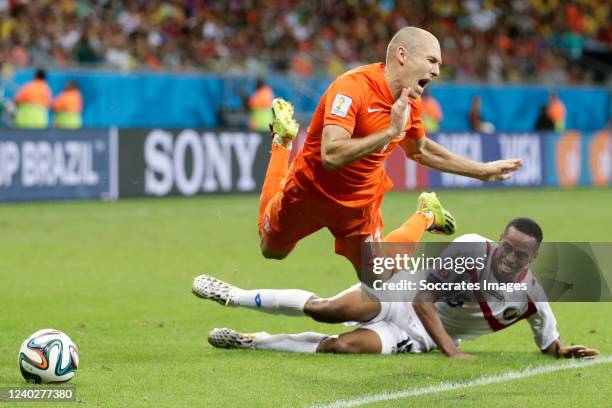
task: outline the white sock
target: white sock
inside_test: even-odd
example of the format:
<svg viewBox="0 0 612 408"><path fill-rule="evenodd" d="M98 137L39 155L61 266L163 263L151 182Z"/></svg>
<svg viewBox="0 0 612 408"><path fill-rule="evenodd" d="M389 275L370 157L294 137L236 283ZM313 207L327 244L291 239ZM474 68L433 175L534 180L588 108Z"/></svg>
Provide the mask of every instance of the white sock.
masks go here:
<svg viewBox="0 0 612 408"><path fill-rule="evenodd" d="M307 332L296 334L283 334L271 335L265 332L256 333L256 336L253 342L255 349L294 352L311 353L315 353L320 342L324 339L330 336L314 332Z"/></svg>
<svg viewBox="0 0 612 408"><path fill-rule="evenodd" d="M292 316L304 316L304 306L309 298L315 294L307 291L296 289L285 289L281 290L273 289L265 289L245 290L238 288L233 288L231 295L235 304L242 307L255 308L264 312Z"/></svg>

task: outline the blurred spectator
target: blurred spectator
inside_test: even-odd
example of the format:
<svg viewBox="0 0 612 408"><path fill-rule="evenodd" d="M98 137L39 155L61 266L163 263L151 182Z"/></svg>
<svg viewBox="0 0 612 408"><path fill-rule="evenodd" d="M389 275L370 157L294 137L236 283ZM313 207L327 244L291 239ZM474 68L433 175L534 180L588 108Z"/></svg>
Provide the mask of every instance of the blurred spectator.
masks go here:
<svg viewBox="0 0 612 408"><path fill-rule="evenodd" d="M481 114L482 101L480 96L473 96L471 103L471 107L469 113L469 121L471 129L477 132L489 134L494 132L495 128L493 124L489 122L483 121Z"/></svg>
<svg viewBox="0 0 612 408"><path fill-rule="evenodd" d="M82 127L82 114L83 106L82 97L77 85L75 82L71 81L66 85L65 90L56 97L53 103L52 108L55 113L55 118L54 123L55 127L65 129L78 129Z"/></svg>
<svg viewBox="0 0 612 408"><path fill-rule="evenodd" d="M565 104L561 101L556 92L550 92L548 104L546 109L548 117L553 124L554 130L558 132L561 132L565 130L566 112Z"/></svg>
<svg viewBox="0 0 612 408"><path fill-rule="evenodd" d="M423 95L422 108L422 117L424 125L426 132L430 133L437 132L439 129L440 123L443 119L443 115L442 110L438 102L430 93L428 89L426 88Z"/></svg>
<svg viewBox="0 0 612 408"><path fill-rule="evenodd" d="M274 98L273 90L268 86L262 78L258 78L256 82L256 90L252 93L247 102L247 104L249 111L249 126L252 130L261 131L268 131L273 118L271 110L272 102Z"/></svg>
<svg viewBox="0 0 612 408"><path fill-rule="evenodd" d="M357 65L384 58L387 39L401 26L412 25L426 28L439 38L442 48L444 63L441 75L442 80L491 81L568 81L583 82L608 76L609 64L605 59L612 47L611 2L604 0L560 1L556 0L451 0L447 2L395 0L383 1L358 0L347 2L300 0L201 1L189 0L74 0L52 1L11 0L5 8L0 8L0 41L12 63L18 66L31 65L43 60L50 66L78 63L97 63L121 69L213 70L218 72L257 75L277 71L299 74L335 74ZM583 61L583 55L594 49L601 53L597 64L591 64L593 55Z"/></svg>
<svg viewBox="0 0 612 408"><path fill-rule="evenodd" d="M76 61L83 64L89 64L99 62L99 58L91 42L85 33L80 39L76 46L75 55Z"/></svg>
<svg viewBox="0 0 612 408"><path fill-rule="evenodd" d="M548 114L546 105L543 105L540 110L535 126L535 130L540 131L549 131L554 130L554 125Z"/></svg>
<svg viewBox="0 0 612 408"><path fill-rule="evenodd" d="M32 128L40 129L48 127L48 110L51 104L52 94L49 86L46 81L46 73L43 69L38 69L35 75L35 79L25 84L20 88L15 97L16 108L15 121L15 127L20 128Z"/></svg>

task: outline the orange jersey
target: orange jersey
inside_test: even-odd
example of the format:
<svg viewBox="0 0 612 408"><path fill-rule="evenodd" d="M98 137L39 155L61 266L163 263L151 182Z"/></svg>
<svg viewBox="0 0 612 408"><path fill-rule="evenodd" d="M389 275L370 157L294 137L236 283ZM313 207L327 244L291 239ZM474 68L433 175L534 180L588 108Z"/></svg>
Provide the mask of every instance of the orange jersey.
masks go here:
<svg viewBox="0 0 612 408"><path fill-rule="evenodd" d="M15 97L16 104L25 103L32 104L47 108L51 105L51 91L45 80L35 79L22 86Z"/></svg>
<svg viewBox="0 0 612 408"><path fill-rule="evenodd" d="M83 106L81 93L76 89L68 90L63 92L58 95L53 103L52 107L54 111L64 111L78 113L82 112L82 106Z"/></svg>
<svg viewBox="0 0 612 408"><path fill-rule="evenodd" d="M350 132L353 138L363 138L385 129L389 126L391 107L395 102L384 77L385 64L377 63L356 68L338 77L329 87L323 95L315 111L309 127L304 145L292 163L289 174L302 188L317 192L343 206L355 208L367 206L393 187L384 169L384 161L403 138L419 139L425 136L424 126L420 116L422 99L410 100L410 113L403 137L394 139L379 151L333 171L324 169L321 160L321 139L324 125L338 125Z"/></svg>
<svg viewBox="0 0 612 408"><path fill-rule="evenodd" d="M438 122L442 121L443 116L441 108L439 104L436 99L430 96L423 100L423 114L431 117Z"/></svg>
<svg viewBox="0 0 612 408"><path fill-rule="evenodd" d="M554 122L564 121L566 116L566 110L563 102L557 99L548 104L547 109L548 115L550 119Z"/></svg>
<svg viewBox="0 0 612 408"><path fill-rule="evenodd" d="M274 94L272 90L269 86L264 86L251 95L248 101L248 105L250 109L261 109L265 108L266 109L271 107L274 98Z"/></svg>

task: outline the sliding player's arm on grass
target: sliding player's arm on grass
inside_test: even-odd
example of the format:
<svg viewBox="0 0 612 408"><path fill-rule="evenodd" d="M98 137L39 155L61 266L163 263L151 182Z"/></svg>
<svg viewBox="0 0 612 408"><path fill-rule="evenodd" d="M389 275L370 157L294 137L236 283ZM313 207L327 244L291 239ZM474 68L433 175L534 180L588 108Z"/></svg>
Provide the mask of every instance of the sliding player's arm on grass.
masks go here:
<svg viewBox="0 0 612 408"><path fill-rule="evenodd" d="M592 358L599 355L599 351L595 349L591 349L581 345L564 346L560 338L559 333L556 328L556 320L548 302L535 302L537 312L528 318L534 339L537 345L543 353L559 358Z"/></svg>
<svg viewBox="0 0 612 408"><path fill-rule="evenodd" d="M437 311L434 303L442 296L442 292L428 291L422 291L418 292L413 303L413 307L421 322L430 336L436 344L439 350L447 356L452 358L461 359L471 359L476 356L461 352L445 329Z"/></svg>
<svg viewBox="0 0 612 408"><path fill-rule="evenodd" d="M418 139L406 137L401 143L407 157L423 165L443 172L456 174L474 178L484 181L493 181L509 179L511 177L511 173L519 169L522 165L522 160L518 159L510 159L500 160L484 163L473 161L455 154L449 151L445 148L431 139L423 137Z"/></svg>
<svg viewBox="0 0 612 408"><path fill-rule="evenodd" d="M599 355L599 351L596 349L591 349L585 346L581 345L564 346L560 338L559 338L543 351L546 354L554 356L558 358L593 358Z"/></svg>

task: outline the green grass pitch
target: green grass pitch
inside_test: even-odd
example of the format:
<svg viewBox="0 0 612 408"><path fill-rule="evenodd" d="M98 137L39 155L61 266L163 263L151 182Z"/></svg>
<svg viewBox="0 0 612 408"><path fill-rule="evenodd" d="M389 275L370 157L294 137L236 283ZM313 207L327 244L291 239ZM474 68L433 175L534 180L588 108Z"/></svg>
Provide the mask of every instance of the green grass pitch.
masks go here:
<svg viewBox="0 0 612 408"><path fill-rule="evenodd" d="M305 406L378 393L398 391L519 370L526 367L560 363L537 352L527 324L521 322L510 329L463 344L462 349L479 357L473 361L452 361L439 354L378 356L312 355L213 349L206 341L207 332L214 327L231 327L242 331L297 332L311 330L332 334L346 330L343 326L316 323L305 318L274 317L247 310L228 309L196 298L189 292L193 276L206 272L244 287L303 288L329 296L357 281L349 262L334 254L332 236L323 230L301 242L291 256L283 261L266 260L259 254L256 227L257 196L230 196L185 199L126 200L115 203L91 202L11 204L0 205L0 387L25 385L17 367L17 353L22 340L38 329L51 327L66 331L80 348L81 365L73 382L77 388L77 398L85 407ZM495 239L510 218L521 215L533 217L542 224L546 241L610 241L612 190L579 190L568 191L546 190L441 191L439 197L458 219L459 233L476 232ZM489 385L376 404L372 406L561 406L610 406L612 399L612 370L609 363ZM612 304L572 304L553 304L565 343L583 343L600 349L604 355L612 355ZM414 210L417 193L389 193L383 206L387 232L398 225Z"/></svg>

